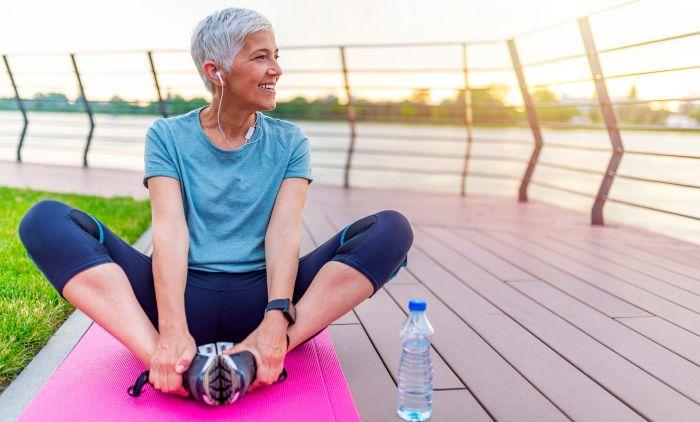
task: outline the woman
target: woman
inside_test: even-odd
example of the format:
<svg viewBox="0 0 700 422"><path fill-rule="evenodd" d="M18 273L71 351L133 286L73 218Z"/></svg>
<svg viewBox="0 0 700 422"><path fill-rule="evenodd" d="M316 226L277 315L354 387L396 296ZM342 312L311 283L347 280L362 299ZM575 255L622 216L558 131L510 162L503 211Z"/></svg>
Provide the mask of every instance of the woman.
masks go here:
<svg viewBox="0 0 700 422"><path fill-rule="evenodd" d="M356 221L300 260L301 219L311 175L308 139L295 124L265 116L259 111L275 109L275 86L281 74L272 24L260 14L251 10L231 8L213 13L198 24L193 32L191 53L201 77L212 96L212 104L175 117L157 120L147 131L144 184L148 189L152 206L153 256L137 252L91 215L57 201L45 200L34 205L20 222L19 233L31 259L62 296L112 334L150 369L149 381L161 392L189 395L182 385L182 377L194 357L197 345L222 341L238 343L224 353L251 352L257 361L257 376L248 390L273 383L282 372L285 353L309 339L381 288L404 264L414 236L406 217L395 211L383 211Z"/></svg>

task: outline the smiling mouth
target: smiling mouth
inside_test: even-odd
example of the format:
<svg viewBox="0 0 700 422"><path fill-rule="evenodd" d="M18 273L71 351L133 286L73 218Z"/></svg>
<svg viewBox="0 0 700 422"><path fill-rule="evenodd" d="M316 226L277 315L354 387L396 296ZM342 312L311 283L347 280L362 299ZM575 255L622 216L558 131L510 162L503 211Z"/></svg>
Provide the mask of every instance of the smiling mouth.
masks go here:
<svg viewBox="0 0 700 422"><path fill-rule="evenodd" d="M275 85L271 84L262 84L257 86L262 89L264 91L271 93L275 93Z"/></svg>

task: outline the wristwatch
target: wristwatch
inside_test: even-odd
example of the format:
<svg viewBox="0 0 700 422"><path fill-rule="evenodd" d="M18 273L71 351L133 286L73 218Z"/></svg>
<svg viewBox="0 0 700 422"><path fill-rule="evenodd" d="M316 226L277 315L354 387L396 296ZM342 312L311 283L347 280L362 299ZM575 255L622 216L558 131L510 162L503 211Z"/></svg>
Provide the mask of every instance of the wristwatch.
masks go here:
<svg viewBox="0 0 700 422"><path fill-rule="evenodd" d="M270 310L278 309L282 311L285 317L289 323L289 325L293 325L295 321L296 316L296 312L293 304L290 299L275 299L268 303L265 309L265 313Z"/></svg>

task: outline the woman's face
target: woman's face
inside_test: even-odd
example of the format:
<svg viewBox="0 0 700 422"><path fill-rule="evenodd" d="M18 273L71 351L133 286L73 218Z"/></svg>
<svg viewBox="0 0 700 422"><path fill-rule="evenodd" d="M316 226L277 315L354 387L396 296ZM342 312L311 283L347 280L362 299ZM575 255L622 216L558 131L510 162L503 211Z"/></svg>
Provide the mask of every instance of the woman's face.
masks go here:
<svg viewBox="0 0 700 422"><path fill-rule="evenodd" d="M234 59L232 69L228 79L224 75L226 84L223 88L227 88L231 93L243 106L247 106L255 110L273 110L276 106L276 84L283 71L277 63L278 51L273 33L266 31L260 31L249 35L244 40L244 46Z"/></svg>

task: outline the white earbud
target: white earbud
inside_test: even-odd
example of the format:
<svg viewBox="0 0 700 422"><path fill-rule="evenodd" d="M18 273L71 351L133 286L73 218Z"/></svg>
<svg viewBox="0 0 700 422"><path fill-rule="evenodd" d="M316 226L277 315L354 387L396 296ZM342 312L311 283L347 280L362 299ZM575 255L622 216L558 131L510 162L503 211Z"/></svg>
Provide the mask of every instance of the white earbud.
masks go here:
<svg viewBox="0 0 700 422"><path fill-rule="evenodd" d="M218 78L222 85L222 86L225 85L225 84L221 75L220 71L217 70L215 74Z"/></svg>

